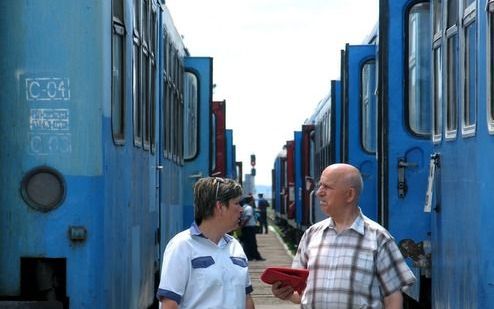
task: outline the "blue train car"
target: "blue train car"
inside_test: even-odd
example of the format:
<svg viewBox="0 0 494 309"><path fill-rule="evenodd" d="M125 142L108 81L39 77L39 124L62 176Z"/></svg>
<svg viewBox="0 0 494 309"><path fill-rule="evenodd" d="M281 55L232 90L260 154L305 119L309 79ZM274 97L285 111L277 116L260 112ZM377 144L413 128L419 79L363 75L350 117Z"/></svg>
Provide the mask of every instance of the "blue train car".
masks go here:
<svg viewBox="0 0 494 309"><path fill-rule="evenodd" d="M0 65L0 79L2 83L0 135L6 145L0 149L2 191L0 195L0 300L21 304L31 300L50 306L81 308L111 308L115 307L146 308L154 302L155 286L162 252L168 240L192 221L192 185L196 178L211 173L210 140L210 107L212 88L212 58L190 58L163 1L149 0L92 1L88 2L52 0L48 2L5 1L0 4L0 23L6 43L0 47L4 61Z"/></svg>

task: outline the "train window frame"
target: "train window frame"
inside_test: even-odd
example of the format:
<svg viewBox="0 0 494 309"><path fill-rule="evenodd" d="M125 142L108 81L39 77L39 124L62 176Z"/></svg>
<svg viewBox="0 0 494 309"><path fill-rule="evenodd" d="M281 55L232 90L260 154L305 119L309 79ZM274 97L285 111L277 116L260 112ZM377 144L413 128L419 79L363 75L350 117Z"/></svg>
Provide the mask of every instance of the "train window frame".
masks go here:
<svg viewBox="0 0 494 309"><path fill-rule="evenodd" d="M377 112L377 99L375 95L377 63L375 59L368 59L362 65L360 74L361 78L360 93L361 93L360 100L360 120L361 128L360 141L362 149L367 153L371 154L375 154L377 150L377 120L375 116Z"/></svg>
<svg viewBox="0 0 494 309"><path fill-rule="evenodd" d="M126 100L125 91L125 81L126 69L125 65L126 51L125 45L126 37L126 31L124 19L124 6L122 0L112 0L112 24L111 63L112 67L111 98L111 126L113 142L116 146L121 146L125 144L125 130L126 124L125 119L126 109L125 104Z"/></svg>
<svg viewBox="0 0 494 309"><path fill-rule="evenodd" d="M407 16L405 48L406 53L405 57L406 61L405 78L406 92L405 103L406 125L408 130L415 136L422 138L431 138L432 131L431 106L431 76L430 72L431 62L430 44L431 40L432 28L430 17L431 11L431 7L429 2L416 2L407 9ZM424 22L417 19L424 18L428 24L424 26Z"/></svg>
<svg viewBox="0 0 494 309"><path fill-rule="evenodd" d="M184 78L184 126L184 130L183 161L190 161L197 157L200 145L199 144L199 99L200 87L201 87L199 78L196 73L185 69Z"/></svg>
<svg viewBox="0 0 494 309"><path fill-rule="evenodd" d="M487 94L487 102L486 106L487 110L487 122L488 130L489 134L494 135L494 87L493 83L494 65L494 6L494 0L489 0L487 4L487 49L486 53L488 69L486 70Z"/></svg>
<svg viewBox="0 0 494 309"><path fill-rule="evenodd" d="M468 1L473 1L465 8L464 8L462 20L462 36L463 44L461 44L461 52L463 57L462 66L460 73L460 77L462 90L461 107L461 123L462 137L469 137L474 136L476 131L478 102L478 91L476 82L477 70L477 38L478 28L476 20L476 0L463 0L464 5ZM469 40L473 40L473 43Z"/></svg>
<svg viewBox="0 0 494 309"><path fill-rule="evenodd" d="M442 141L443 127L444 85L443 76L443 55L444 51L442 42L443 36L443 0L433 0L432 4L433 6L433 29L434 33L432 39L432 77L431 75L432 83L432 112L431 116L432 124L431 132L432 136L432 141L436 144Z"/></svg>

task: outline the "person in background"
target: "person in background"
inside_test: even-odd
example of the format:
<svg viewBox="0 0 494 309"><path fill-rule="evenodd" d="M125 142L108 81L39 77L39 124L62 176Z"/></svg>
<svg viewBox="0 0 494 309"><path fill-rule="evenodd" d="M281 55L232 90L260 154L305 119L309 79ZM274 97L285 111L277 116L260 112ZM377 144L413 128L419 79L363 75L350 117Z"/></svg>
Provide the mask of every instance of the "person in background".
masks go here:
<svg viewBox="0 0 494 309"><path fill-rule="evenodd" d="M259 220L261 225L261 233L263 233L263 229L267 235L268 231L267 214L267 209L269 206L269 204L266 199L263 198L263 194L259 192L258 197L258 203L257 203L260 214Z"/></svg>
<svg viewBox="0 0 494 309"><path fill-rule="evenodd" d="M321 209L330 217L313 225L306 230L300 241L297 252L292 264L292 268L304 268L310 270L306 288L301 294L294 292L293 288L276 281L272 286L272 294L279 298L301 304L301 308L330 308L334 309L345 308L402 308L403 299L402 290L413 284L416 279L406 263L399 249L390 233L377 223L364 216L359 207L359 197L363 187L362 174L354 167L347 164L334 164L327 167L322 173L317 194Z"/></svg>
<svg viewBox="0 0 494 309"><path fill-rule="evenodd" d="M262 261L266 260L260 255L257 246L256 232L257 224L257 220L255 215L255 211L252 205L254 202L253 196L249 195L242 200L243 209L242 222L242 239L245 252L249 261L253 260Z"/></svg>
<svg viewBox="0 0 494 309"><path fill-rule="evenodd" d="M248 262L245 254L239 242L227 233L235 229L239 224L242 213L240 202L242 191L241 186L233 180L214 177L206 177L198 180L194 187L195 220L189 229L181 232L172 238L166 247L163 258L161 276L157 296L160 301L161 308L225 308L251 309L255 308L251 294L253 290L248 270Z"/></svg>

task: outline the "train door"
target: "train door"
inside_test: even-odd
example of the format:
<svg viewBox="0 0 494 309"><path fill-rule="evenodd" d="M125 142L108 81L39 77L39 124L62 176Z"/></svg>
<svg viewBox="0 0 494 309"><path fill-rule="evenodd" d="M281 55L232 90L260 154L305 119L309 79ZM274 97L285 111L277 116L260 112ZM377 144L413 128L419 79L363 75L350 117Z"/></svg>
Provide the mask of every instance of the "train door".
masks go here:
<svg viewBox="0 0 494 309"><path fill-rule="evenodd" d="M494 301L494 291L491 287L494 274L494 249L492 242L494 238L493 217L494 182L492 178L494 145L494 86L492 76L494 69L494 0L442 2L435 0L433 4L433 89L433 120L434 162L435 172L431 178L431 189L432 201L429 205L432 216L432 307L440 307L447 303L451 308L492 308Z"/></svg>
<svg viewBox="0 0 494 309"><path fill-rule="evenodd" d="M421 261L419 256L414 256L412 251L407 252L405 245L430 243L430 214L423 211L426 193L429 168L429 160L432 150L432 144L430 139L431 127L431 86L430 69L431 47L430 10L428 2L397 0L380 0L378 69L379 73L378 90L378 179L383 179L378 192L379 220L391 233L406 255L414 259L413 263L408 259L409 264L419 280L407 294L418 301L421 284L427 282L428 270L427 261Z"/></svg>
<svg viewBox="0 0 494 309"><path fill-rule="evenodd" d="M189 136L184 145L184 174L183 199L184 203L183 218L183 223L185 227L190 226L194 218L193 191L193 187L195 183L199 178L209 176L210 172L211 152L210 146L211 134L211 113L212 91L212 58L206 57L185 57L185 68L186 74L190 74L191 78L195 78L197 82L197 106L194 113L186 113L187 122L191 122L192 132L185 132Z"/></svg>
<svg viewBox="0 0 494 309"><path fill-rule="evenodd" d="M362 175L364 183L364 189L361 195L360 202L360 207L365 215L373 220L377 220L377 190L376 127L376 99L374 94L375 90L375 56L376 50L375 45L347 45L345 55L345 73L343 101L343 132L344 139L343 144L345 149L342 161L353 165L359 169Z"/></svg>

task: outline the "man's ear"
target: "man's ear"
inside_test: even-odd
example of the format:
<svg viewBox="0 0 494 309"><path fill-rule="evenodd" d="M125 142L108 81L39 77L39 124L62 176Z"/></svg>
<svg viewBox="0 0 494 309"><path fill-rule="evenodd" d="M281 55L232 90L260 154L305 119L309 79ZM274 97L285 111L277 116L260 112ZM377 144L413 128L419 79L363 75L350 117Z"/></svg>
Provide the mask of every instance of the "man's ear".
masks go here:
<svg viewBox="0 0 494 309"><path fill-rule="evenodd" d="M347 201L350 202L354 202L356 200L357 196L357 190L355 188L351 187L350 187L347 192Z"/></svg>

